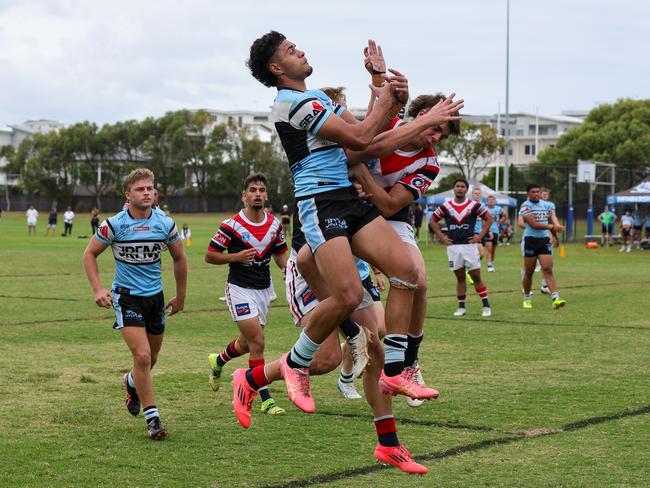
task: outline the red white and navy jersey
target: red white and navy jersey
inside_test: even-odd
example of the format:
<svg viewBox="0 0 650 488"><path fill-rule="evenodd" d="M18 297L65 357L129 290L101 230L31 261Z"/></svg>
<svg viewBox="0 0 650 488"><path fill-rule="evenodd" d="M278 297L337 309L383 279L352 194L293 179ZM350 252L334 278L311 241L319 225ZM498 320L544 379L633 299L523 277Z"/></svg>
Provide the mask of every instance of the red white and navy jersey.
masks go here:
<svg viewBox="0 0 650 488"><path fill-rule="evenodd" d="M452 240L453 244L467 244L470 238L474 237L474 229L478 218L482 218L486 216L487 210L481 203L467 199L459 204L452 199L439 206L433 213L431 218L435 223L444 218L447 224L448 231L447 236Z"/></svg>
<svg viewBox="0 0 650 488"><path fill-rule="evenodd" d="M372 161L367 164L373 177L382 188L389 192L397 184L401 184L412 193L414 200L420 198L431 185L437 176L440 169L436 154L432 147L410 151L397 150L379 160ZM409 222L409 204L386 220ZM399 122L393 122L393 128L399 126Z"/></svg>
<svg viewBox="0 0 650 488"><path fill-rule="evenodd" d="M287 252L287 247L280 222L271 214L265 212L266 219L260 223L254 223L247 219L242 210L239 213L225 220L220 226L210 243L208 250L215 252L226 252L233 254L248 249L255 249L256 253L252 263L233 262L229 264L228 282L244 288L263 289L270 287L270 261L273 254L281 254Z"/></svg>

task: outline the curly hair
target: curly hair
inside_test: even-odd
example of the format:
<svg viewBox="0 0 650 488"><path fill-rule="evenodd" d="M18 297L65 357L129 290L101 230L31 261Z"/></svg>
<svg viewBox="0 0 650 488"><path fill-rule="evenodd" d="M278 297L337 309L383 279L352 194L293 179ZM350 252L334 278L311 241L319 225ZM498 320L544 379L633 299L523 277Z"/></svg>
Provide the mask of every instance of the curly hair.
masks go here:
<svg viewBox="0 0 650 488"><path fill-rule="evenodd" d="M322 87L321 90L334 102L340 104L342 97L345 97L344 93L345 87L340 86L338 87Z"/></svg>
<svg viewBox="0 0 650 488"><path fill-rule="evenodd" d="M412 118L415 118L420 111L430 109L446 97L443 93L438 93L434 95L421 95L412 100L408 108L407 115ZM456 120L448 121L449 133L456 135L460 134L460 121ZM453 114L457 116L457 113Z"/></svg>
<svg viewBox="0 0 650 488"><path fill-rule="evenodd" d="M253 77L269 88L277 85L277 77L271 73L268 67L270 60L274 55L278 47L286 38L284 35L276 31L271 31L255 40L251 46L249 59L246 61L246 65L250 70Z"/></svg>

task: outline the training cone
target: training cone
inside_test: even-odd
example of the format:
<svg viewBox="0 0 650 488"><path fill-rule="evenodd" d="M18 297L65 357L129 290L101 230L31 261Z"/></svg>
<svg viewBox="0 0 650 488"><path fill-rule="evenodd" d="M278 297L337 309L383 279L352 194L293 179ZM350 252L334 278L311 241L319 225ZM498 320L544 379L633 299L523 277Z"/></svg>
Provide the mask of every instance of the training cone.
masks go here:
<svg viewBox="0 0 650 488"><path fill-rule="evenodd" d="M189 237L186 241L186 247L190 247L192 244L191 240Z"/></svg>
<svg viewBox="0 0 650 488"><path fill-rule="evenodd" d="M560 246L560 251L559 253L560 257L566 257L566 253L565 246L563 245Z"/></svg>

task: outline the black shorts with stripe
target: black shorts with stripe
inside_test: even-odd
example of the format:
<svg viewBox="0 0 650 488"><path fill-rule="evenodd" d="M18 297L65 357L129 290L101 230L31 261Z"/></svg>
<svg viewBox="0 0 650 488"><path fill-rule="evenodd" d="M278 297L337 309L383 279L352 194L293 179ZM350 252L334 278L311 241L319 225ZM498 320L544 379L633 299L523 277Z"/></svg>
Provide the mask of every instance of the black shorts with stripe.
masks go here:
<svg viewBox="0 0 650 488"><path fill-rule="evenodd" d="M116 318L113 328L118 330L124 327L141 327L145 328L147 333L154 335L159 335L164 333L165 325L164 296L162 291L155 295L148 297L134 296L129 294L119 293L119 288L113 292L114 306Z"/></svg>

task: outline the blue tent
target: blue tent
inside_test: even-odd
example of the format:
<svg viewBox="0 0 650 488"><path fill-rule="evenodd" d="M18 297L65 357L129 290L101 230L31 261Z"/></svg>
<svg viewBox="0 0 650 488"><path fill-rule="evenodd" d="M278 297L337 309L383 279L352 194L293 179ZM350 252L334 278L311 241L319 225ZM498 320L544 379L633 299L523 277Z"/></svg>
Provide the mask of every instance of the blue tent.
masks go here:
<svg viewBox="0 0 650 488"><path fill-rule="evenodd" d="M493 195L496 199L497 205L513 207L517 205L517 200L507 195L497 193L486 185L478 182L470 182L470 186L468 190L468 196L469 198L474 187L477 186L481 189L482 195L482 201L485 202L488 196ZM454 198L453 190L450 190L436 194L426 196L426 201L427 205L440 205L449 200Z"/></svg>
<svg viewBox="0 0 650 488"><path fill-rule="evenodd" d="M629 189L607 196L607 205L628 204L650 204L650 177L648 177L637 185Z"/></svg>

